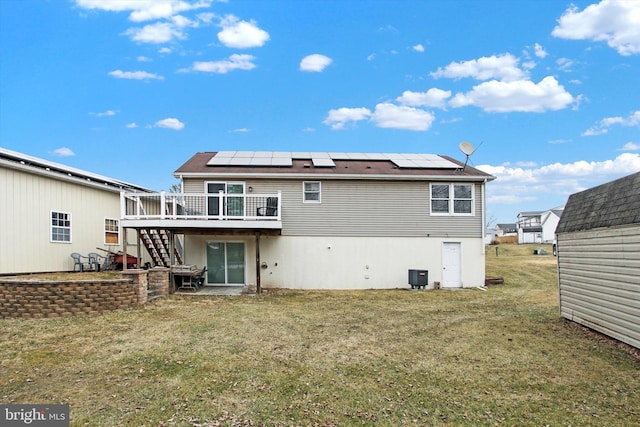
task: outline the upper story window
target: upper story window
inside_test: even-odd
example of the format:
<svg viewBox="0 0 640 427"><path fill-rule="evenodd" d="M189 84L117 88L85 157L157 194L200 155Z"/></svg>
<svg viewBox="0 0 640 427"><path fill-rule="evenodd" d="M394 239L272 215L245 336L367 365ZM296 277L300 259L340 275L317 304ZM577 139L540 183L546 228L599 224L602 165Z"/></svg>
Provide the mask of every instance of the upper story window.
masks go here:
<svg viewBox="0 0 640 427"><path fill-rule="evenodd" d="M51 211L50 222L51 220L51 226L50 241L54 242L71 243L71 214L63 212Z"/></svg>
<svg viewBox="0 0 640 427"><path fill-rule="evenodd" d="M472 184L431 184L431 215L473 215L473 207L474 193Z"/></svg>
<svg viewBox="0 0 640 427"><path fill-rule="evenodd" d="M320 182L303 182L303 201L311 203L321 203L321 186Z"/></svg>
<svg viewBox="0 0 640 427"><path fill-rule="evenodd" d="M105 218L105 226L104 224L105 232L105 245L119 245L119 220L113 219Z"/></svg>

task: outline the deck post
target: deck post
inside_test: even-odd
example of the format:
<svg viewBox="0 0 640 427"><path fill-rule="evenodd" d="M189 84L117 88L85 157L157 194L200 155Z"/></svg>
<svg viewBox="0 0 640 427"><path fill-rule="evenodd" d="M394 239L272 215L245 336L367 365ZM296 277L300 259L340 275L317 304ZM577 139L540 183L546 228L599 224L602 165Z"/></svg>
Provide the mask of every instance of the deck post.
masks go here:
<svg viewBox="0 0 640 427"><path fill-rule="evenodd" d="M260 294L261 292L261 285L260 262L260 232L256 230L256 294Z"/></svg>
<svg viewBox="0 0 640 427"><path fill-rule="evenodd" d="M128 269L127 266L128 255L127 254L127 228L123 226L123 266L122 271L126 271Z"/></svg>

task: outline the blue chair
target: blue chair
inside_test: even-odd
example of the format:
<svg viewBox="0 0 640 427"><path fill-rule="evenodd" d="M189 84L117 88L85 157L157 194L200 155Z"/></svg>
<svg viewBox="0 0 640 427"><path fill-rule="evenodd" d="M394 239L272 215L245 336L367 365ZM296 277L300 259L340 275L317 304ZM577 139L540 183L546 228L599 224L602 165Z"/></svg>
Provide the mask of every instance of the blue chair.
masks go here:
<svg viewBox="0 0 640 427"><path fill-rule="evenodd" d="M85 270L85 266L90 269L91 267L91 261L89 257L81 255L82 254L76 253L71 253L70 255L74 262L73 271L76 271L76 267L77 267L79 272L83 272Z"/></svg>
<svg viewBox="0 0 640 427"><path fill-rule="evenodd" d="M107 269L107 257L101 255L97 253L88 253L89 262L92 267L94 271L99 271Z"/></svg>

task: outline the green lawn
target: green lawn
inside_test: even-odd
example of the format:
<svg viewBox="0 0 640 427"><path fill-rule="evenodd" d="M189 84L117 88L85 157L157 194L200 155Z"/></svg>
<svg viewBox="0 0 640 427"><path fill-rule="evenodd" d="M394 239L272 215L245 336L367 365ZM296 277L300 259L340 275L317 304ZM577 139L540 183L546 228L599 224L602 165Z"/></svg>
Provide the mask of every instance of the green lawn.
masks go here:
<svg viewBox="0 0 640 427"><path fill-rule="evenodd" d="M431 291L285 291L238 297L166 297L139 309L92 317L34 320L0 320L0 398L3 403L70 403L72 426L309 425L414 425L623 426L638 425L640 414L640 359L632 349L558 318L555 257L531 255L535 246L501 245L497 257L493 246L487 249L487 274L503 276L506 283L485 290Z"/></svg>

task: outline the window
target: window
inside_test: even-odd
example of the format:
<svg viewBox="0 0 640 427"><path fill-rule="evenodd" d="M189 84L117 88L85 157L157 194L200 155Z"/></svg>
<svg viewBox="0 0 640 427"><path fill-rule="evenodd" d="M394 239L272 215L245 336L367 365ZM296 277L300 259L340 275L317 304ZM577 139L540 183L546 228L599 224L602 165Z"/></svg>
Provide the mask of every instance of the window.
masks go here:
<svg viewBox="0 0 640 427"><path fill-rule="evenodd" d="M51 242L71 243L71 214L62 212L51 211Z"/></svg>
<svg viewBox="0 0 640 427"><path fill-rule="evenodd" d="M104 226L105 230L105 245L119 245L119 220L113 219L105 218L105 222Z"/></svg>
<svg viewBox="0 0 640 427"><path fill-rule="evenodd" d="M304 196L303 201L313 203L321 203L321 187L320 182L303 182L303 190Z"/></svg>
<svg viewBox="0 0 640 427"><path fill-rule="evenodd" d="M473 184L431 184L431 215L473 215Z"/></svg>

